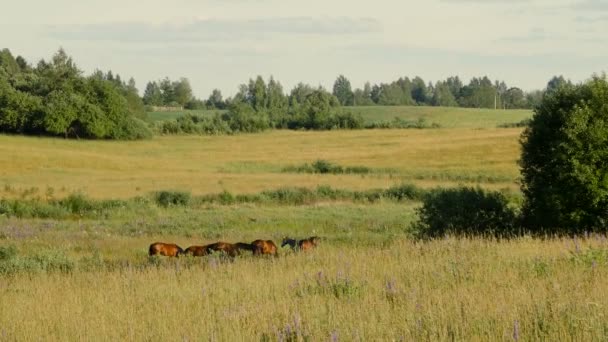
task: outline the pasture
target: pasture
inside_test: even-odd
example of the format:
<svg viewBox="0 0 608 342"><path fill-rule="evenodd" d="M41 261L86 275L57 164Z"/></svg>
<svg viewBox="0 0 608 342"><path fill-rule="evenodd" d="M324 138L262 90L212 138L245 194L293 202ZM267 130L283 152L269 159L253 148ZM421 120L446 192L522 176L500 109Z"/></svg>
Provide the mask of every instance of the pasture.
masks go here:
<svg viewBox="0 0 608 342"><path fill-rule="evenodd" d="M260 203L163 207L153 204L119 207L85 218L76 215L66 219L19 219L0 215L0 340L168 340L259 341L481 340L502 341L552 340L599 341L608 339L608 259L606 235L591 235L574 238L520 238L512 240L449 238L427 241L413 241L409 233L420 203L413 201L380 201L369 203L344 200L295 205ZM0 135L0 198L61 198L77 191L96 199L127 199L166 189L183 190L198 195L228 191L237 194L255 193L284 186L313 188L322 185L351 190L385 188L406 182L424 188L468 184L517 192L520 128L496 128L497 122L518 122L530 113L505 111L504 118L459 113L411 106L412 120L428 112L428 121L441 123L440 129L372 130L319 132L280 131L234 136L166 136L138 142L84 141ZM318 248L298 253L280 247L278 259L242 255L232 262L216 256L168 258L147 256L149 244L158 241L176 243L183 248L220 241L248 243L257 239L272 239L278 245L283 237L303 238L314 235L323 237ZM367 174L325 174L293 172L294 168L320 159L345 167L367 167L373 171ZM395 116L393 107L378 109L389 120Z"/></svg>
<svg viewBox="0 0 608 342"><path fill-rule="evenodd" d="M338 188L358 190L373 188L384 188L404 182L416 184L422 187L449 186L460 184L480 184L487 187L517 189L519 148L518 139L522 129L484 128L456 128L450 129L363 130L318 132L273 131L257 134L229 136L175 136L157 137L151 140L134 142L100 141L81 141L0 135L0 197L20 197L24 192L43 198L50 187L54 197L64 197L70 193L79 191L94 198L128 198L164 189L186 190L196 194L218 193L225 190L234 193L250 193L287 186L315 187L319 185L328 185ZM346 174L335 175L282 172L284 168L313 162L320 158L343 166L360 166L391 171L366 175Z"/></svg>
<svg viewBox="0 0 608 342"><path fill-rule="evenodd" d="M364 119L366 124L384 121L390 121L395 118L399 118L406 121L416 121L421 118L426 120L429 123L436 123L445 128L492 128L502 124L510 124L519 122L525 119L530 118L532 114L532 110L502 110L450 107L407 106L357 106L353 107L344 107L343 111L349 111L356 114L360 114ZM148 119L152 121L159 121L175 119L187 113L204 116L212 116L216 113L222 113L222 110L184 110L182 111L168 111L148 112Z"/></svg>

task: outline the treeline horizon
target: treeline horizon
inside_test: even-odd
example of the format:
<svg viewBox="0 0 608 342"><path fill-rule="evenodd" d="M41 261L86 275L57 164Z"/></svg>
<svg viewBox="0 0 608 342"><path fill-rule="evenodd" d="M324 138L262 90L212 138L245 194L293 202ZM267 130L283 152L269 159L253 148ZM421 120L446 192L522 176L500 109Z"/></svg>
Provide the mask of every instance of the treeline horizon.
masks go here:
<svg viewBox="0 0 608 342"><path fill-rule="evenodd" d="M503 81L493 81L486 76L474 77L466 84L457 76L451 76L441 81L426 83L419 75L413 78L401 77L393 82L372 84L367 81L363 88L352 89L350 81L343 75L339 75L334 83L331 93L338 101L341 106L430 106L495 109L532 109L540 103L544 94L572 82L561 75L552 77L543 90L524 91L518 87L510 87ZM279 81L270 76L267 84L263 77L259 75L255 79L250 78L248 83L239 84L237 93L233 96L225 98L220 89L214 88L207 99L200 99L194 96L188 78L182 77L177 81L172 81L167 77L161 80L148 82L142 97L144 104L150 107L180 107L185 109L200 110L227 109L235 102L243 98L248 89L261 86L271 88L277 87L283 96L288 97L291 104L293 97L298 97L303 89L317 89L329 92L322 86L313 86L301 81L287 94Z"/></svg>
<svg viewBox="0 0 608 342"><path fill-rule="evenodd" d="M30 64L21 56L14 57L8 48L0 51L0 132L7 133L60 136L74 138L103 139L138 139L150 137L155 133L168 134L176 133L229 134L263 131L269 129L303 129L314 130L374 128L365 126L362 117L349 111L348 107L359 106L425 105L452 107L517 109L535 107L546 93L570 83L561 76L551 79L545 90L525 93L517 87L508 87L505 82L493 81L486 77L473 78L466 85L456 76L431 84L418 77L411 79L404 77L390 83L367 84L362 88L352 89L350 82L344 75L338 76L331 91L300 82L287 93L280 82L271 77L266 81L260 76L240 85L236 94L226 100L216 88L205 101L195 97L187 77L172 82L168 77L161 80L148 82L141 97L132 77L126 82L117 74L97 70L86 77L62 48L47 61L41 59L36 65ZM153 106L198 109L225 110L213 117L193 117L161 127L146 122L148 110ZM408 128L411 123L380 124L386 128Z"/></svg>

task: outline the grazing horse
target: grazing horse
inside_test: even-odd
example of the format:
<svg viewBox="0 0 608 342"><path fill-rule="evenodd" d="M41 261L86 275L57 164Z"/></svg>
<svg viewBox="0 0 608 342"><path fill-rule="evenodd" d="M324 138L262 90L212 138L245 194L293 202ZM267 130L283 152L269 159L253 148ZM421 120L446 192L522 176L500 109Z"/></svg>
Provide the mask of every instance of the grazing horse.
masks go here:
<svg viewBox="0 0 608 342"><path fill-rule="evenodd" d="M211 254L213 252L221 252L233 258L240 254L244 250L255 252L258 248L251 244L239 242L233 244L224 242L218 242L204 246L207 254Z"/></svg>
<svg viewBox="0 0 608 342"><path fill-rule="evenodd" d="M278 258L278 251L277 247L273 241L271 240L255 240L250 244L255 246L258 248L252 253L255 255L273 255Z"/></svg>
<svg viewBox="0 0 608 342"><path fill-rule="evenodd" d="M157 255L173 257L180 257L178 256L185 253L182 248L175 244L157 242L150 245L149 250L149 256Z"/></svg>
<svg viewBox="0 0 608 342"><path fill-rule="evenodd" d="M197 257L198 256L204 256L208 254L207 248L206 247L208 246L190 246L185 250L184 254L193 256Z"/></svg>
<svg viewBox="0 0 608 342"><path fill-rule="evenodd" d="M288 245L293 249L303 250L304 251L309 250L315 248L318 244L320 240L321 239L317 236L313 236L306 239L298 240L293 239L289 238L284 238L281 247Z"/></svg>

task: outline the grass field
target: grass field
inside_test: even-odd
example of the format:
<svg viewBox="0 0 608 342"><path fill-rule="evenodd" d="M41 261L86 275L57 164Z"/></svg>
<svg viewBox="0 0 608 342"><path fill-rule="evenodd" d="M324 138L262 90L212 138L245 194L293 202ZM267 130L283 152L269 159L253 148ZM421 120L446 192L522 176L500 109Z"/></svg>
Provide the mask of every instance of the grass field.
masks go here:
<svg viewBox="0 0 608 342"><path fill-rule="evenodd" d="M532 116L532 110L502 110L447 107L413 106L357 106L355 107L344 107L344 111L350 111L357 114L361 114L366 123L371 123L383 121L391 121L396 117L408 121L416 121L420 118L424 118L429 123L436 123L440 125L444 128L492 128L502 124L516 123ZM155 121L174 119L186 113L207 116L211 116L220 111L214 110L207 110L187 111L177 112L149 112L148 116L150 120Z"/></svg>
<svg viewBox="0 0 608 342"><path fill-rule="evenodd" d="M70 219L19 219L0 215L0 340L76 340L349 341L533 341L604 341L608 339L608 240L604 234L569 238L521 238L510 240L451 238L415 242L411 237L411 223L415 221L419 202L381 200L377 202L331 201L305 205L265 204L203 205L165 208L151 204L120 207L85 218L72 215ZM323 185L352 190L389 187L404 182L426 187L475 184L488 188L517 190L520 128L498 129L497 123L519 121L530 113L508 111L503 118L465 110L434 112L428 108L408 107L408 120L426 116L428 121L441 123L442 129L374 130L318 132L280 131L234 136L170 136L135 142L84 141L0 135L0 198L61 198L77 190L97 199L128 198L164 189L174 189L203 194L222 192L252 193L284 186L313 187ZM154 241L176 242L184 247L218 241L249 242L258 238L279 241L285 236L301 238L314 235L323 237L318 249L300 254L281 248L279 258L259 258L245 255L232 262L216 257L168 259L148 258L146 249ZM311 163L320 158L341 166L361 166L383 171L364 175L287 173L284 168ZM374 118L392 119L399 108L376 109Z"/></svg>
<svg viewBox="0 0 608 342"><path fill-rule="evenodd" d="M410 182L425 187L460 184L479 184L494 188L517 188L519 145L517 141L522 129L459 129L396 130L372 130L312 132L275 131L258 134L214 137L182 136L158 137L148 141L128 142L102 141L81 141L13 136L0 136L0 196L17 197L29 189L34 188L34 195L44 196L48 188L53 188L54 196L61 197L78 190L94 198L124 198L164 189L188 190L195 194L216 193L225 190L236 193L250 193L285 186L313 187L321 185L350 189L384 188L403 182ZM287 166L311 163L318 159L325 159L343 166L362 166L395 170L387 174L361 175L332 175L285 173L280 171Z"/></svg>
<svg viewBox="0 0 608 342"><path fill-rule="evenodd" d="M73 222L1 221L2 233L24 255L43 255L47 266L58 260L63 267L48 272L20 273L0 279L0 333L3 340L140 340L163 339L236 341L369 340L458 340L513 341L544 340L601 341L607 339L608 289L608 255L605 235L585 238L541 240L526 238L509 241L449 239L415 243L407 239L403 225L412 212L409 206L378 205L362 207L347 205L330 208L210 208L204 213L174 211L154 213L134 221L126 217L103 221ZM185 246L223 239L234 241L256 238L274 238L288 232L299 235L312 233L314 229L326 238L316 251L296 254L282 249L280 258L262 259L244 256L231 263L214 257L148 261L145 253L148 242L160 239L179 242ZM197 226L196 222L216 222L224 219L225 229L211 230ZM262 220L250 221L251 214Z"/></svg>

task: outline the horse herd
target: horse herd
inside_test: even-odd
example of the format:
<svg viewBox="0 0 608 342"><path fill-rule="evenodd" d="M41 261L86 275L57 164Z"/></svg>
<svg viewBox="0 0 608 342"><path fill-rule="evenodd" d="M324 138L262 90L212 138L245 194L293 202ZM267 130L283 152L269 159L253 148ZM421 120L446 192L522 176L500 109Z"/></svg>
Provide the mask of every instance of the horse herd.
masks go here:
<svg viewBox="0 0 608 342"><path fill-rule="evenodd" d="M254 255L265 255L278 256L278 248L272 240L256 240L250 243L237 242L237 243L218 242L205 245L196 245L183 249L176 244L159 242L154 243L149 246L149 255L152 256L158 255L172 257L178 257L181 255L189 255L195 257L209 255L215 253L219 253L233 258L241 254L245 251L250 251ZM313 236L308 238L299 240L288 238L284 238L280 247L288 246L292 249L305 251L315 248L321 239L317 236Z"/></svg>

